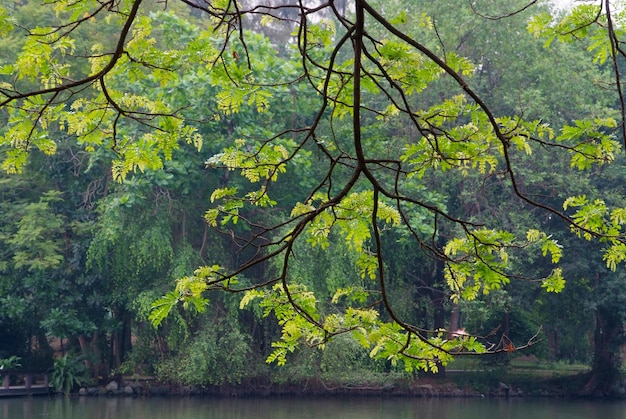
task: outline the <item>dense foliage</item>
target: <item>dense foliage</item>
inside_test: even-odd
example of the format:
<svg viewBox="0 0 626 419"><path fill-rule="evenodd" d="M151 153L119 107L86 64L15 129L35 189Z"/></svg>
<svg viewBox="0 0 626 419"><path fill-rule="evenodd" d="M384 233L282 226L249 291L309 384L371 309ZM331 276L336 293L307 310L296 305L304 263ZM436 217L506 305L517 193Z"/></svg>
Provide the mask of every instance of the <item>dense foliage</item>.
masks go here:
<svg viewBox="0 0 626 419"><path fill-rule="evenodd" d="M616 377L625 314L621 284L626 253L623 177L624 105L621 85L623 14L618 6L585 3L555 17L548 4L496 1L422 3L343 1L306 5L297 2L169 1L162 4L134 0L25 2L14 0L0 8L0 118L1 201L0 244L0 357L19 356L27 367L49 366L54 352L78 349L95 379L115 373L158 374L162 379L201 386L268 380L290 382L315 376L330 380L356 380L381 374L440 371L457 356L489 352L510 358L522 349L548 359L591 363L595 369L584 391L607 393ZM77 380L58 378L64 392ZM65 356L56 363L76 364Z"/></svg>

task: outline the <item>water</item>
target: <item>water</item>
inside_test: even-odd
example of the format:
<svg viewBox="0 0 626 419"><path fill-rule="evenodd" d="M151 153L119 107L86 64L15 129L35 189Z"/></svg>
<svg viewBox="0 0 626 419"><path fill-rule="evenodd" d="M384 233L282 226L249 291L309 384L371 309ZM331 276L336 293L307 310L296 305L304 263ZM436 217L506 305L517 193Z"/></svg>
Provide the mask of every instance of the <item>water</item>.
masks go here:
<svg viewBox="0 0 626 419"><path fill-rule="evenodd" d="M24 398L0 399L0 419L171 419L205 419L209 418L232 419L252 418L295 419L318 418L364 419L379 418L444 419L482 419L487 418L510 419L626 419L626 401L596 401L549 399L448 399L352 397L312 398L233 398L225 399L203 398L152 398L144 399L122 398L56 398L36 397Z"/></svg>

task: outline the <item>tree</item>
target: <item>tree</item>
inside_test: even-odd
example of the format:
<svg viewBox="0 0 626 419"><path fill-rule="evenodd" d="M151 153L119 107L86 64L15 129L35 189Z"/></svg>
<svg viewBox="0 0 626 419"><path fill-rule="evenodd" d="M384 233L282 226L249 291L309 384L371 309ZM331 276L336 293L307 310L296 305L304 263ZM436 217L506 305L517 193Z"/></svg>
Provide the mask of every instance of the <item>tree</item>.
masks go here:
<svg viewBox="0 0 626 419"><path fill-rule="evenodd" d="M488 349L474 336L423 327L398 313L387 267L395 245L387 246L386 235L401 235L422 253L418 258L433 260L454 301L471 300L507 286L513 278L523 277L510 261L532 254L549 258L535 276L547 291L560 291L565 284L558 263L564 250L537 225L520 232L511 225L497 225L492 218L453 209L430 189L443 174L457 179L456 195L475 196L474 183L463 181L470 176L485 181L496 177L526 208L538 209L567 223L578 235L606 243L605 260L613 269L626 258L623 209L613 209L579 194L566 200L563 211L537 199L521 178L525 156L544 153L569 155L571 166L583 170L612 162L620 148L621 124L609 115L588 115L555 131L547 122L492 108L472 79L481 67L445 47L428 12L408 14L402 7L357 0L353 4L328 2L313 6L292 2L276 5L232 1L200 2L181 0L172 12L154 12L140 0L54 2L60 21L43 28L14 29L7 9L0 11L0 31L26 30L28 39L14 61L1 67L0 106L7 124L0 141L4 148L3 169L21 173L31 153L54 154L57 144L49 134L52 127L66 132L89 152L113 151L112 177L127 182L138 171L162 169L184 143L198 147L212 139L202 137L199 124L231 116L248 107L272 121L272 125L239 131L239 137L206 163L227 170L227 180L215 189L205 219L210 226L228 231L241 255L236 264L209 264L178 280L176 289L155 303L152 319L157 325L178 303L204 310L208 290L243 292L242 308L256 301L266 314L274 313L283 331L267 360L285 364L287 355L304 343L321 347L337 335L350 334L376 357L402 363L406 369L436 369L457 354L476 352L508 352L534 343L534 335L516 346L505 338ZM356 255L357 275L332 291L333 310L323 309L311 288L292 277L298 242L307 241L313 248L332 249L335 235ZM598 56L618 60L620 34L612 8L586 5L577 8L559 25L552 25L546 14L530 23L532 31L567 38L587 35L593 22L609 24L609 36L591 33ZM207 110L201 121L167 94L192 81L197 74L216 87L216 109ZM244 30L255 16L263 26L296 29L286 48L255 40L259 36ZM273 119L274 106L295 97L307 96L315 110L307 117L281 121ZM305 184L308 189L280 195L291 186L284 173L299 169L303 160L315 166ZM84 46L75 41L93 23L116 35L114 41ZM531 7L522 3L489 13L475 4L472 11L501 21ZM274 259L279 262L252 282L237 283L237 278ZM175 19L177 13L189 14L183 3L204 19L206 30ZM134 82L157 85L160 89L135 89ZM621 93L619 67L615 66L617 94ZM172 43L174 32L186 42Z"/></svg>

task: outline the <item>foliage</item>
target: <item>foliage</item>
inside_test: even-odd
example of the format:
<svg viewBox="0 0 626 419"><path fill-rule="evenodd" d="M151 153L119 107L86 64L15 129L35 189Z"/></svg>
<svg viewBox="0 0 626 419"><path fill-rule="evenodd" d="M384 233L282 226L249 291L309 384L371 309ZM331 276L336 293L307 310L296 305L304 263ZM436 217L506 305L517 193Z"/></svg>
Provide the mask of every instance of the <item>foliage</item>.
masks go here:
<svg viewBox="0 0 626 419"><path fill-rule="evenodd" d="M157 374L161 379L188 385L203 386L211 385L238 384L242 379L256 376L250 357L251 351L248 337L239 330L236 324L229 324L228 321L218 320L215 324L206 324L185 342L178 353L173 356L163 360L157 364Z"/></svg>
<svg viewBox="0 0 626 419"><path fill-rule="evenodd" d="M16 269L24 267L30 270L41 270L58 267L63 260L60 235L63 224L62 217L52 211L53 202L61 200L60 192L52 190L43 194L38 203L26 204L22 210L22 217L16 224L17 229L14 234L6 238L6 243L14 248L13 263Z"/></svg>
<svg viewBox="0 0 626 419"><path fill-rule="evenodd" d="M10 369L19 368L22 366L20 362L21 358L21 357L13 355L14 356L7 357L9 358L0 359L0 369Z"/></svg>
<svg viewBox="0 0 626 419"><path fill-rule="evenodd" d="M80 356L76 356L66 352L62 357L55 359L50 380L50 384L55 388L57 392L61 392L66 396L68 396L74 387L82 385L88 382L88 372L84 363L84 359Z"/></svg>
<svg viewBox="0 0 626 419"><path fill-rule="evenodd" d="M149 322L160 328L144 334L146 353L173 356L157 365L162 376L197 385L237 382L250 374L244 358L256 350L270 352L266 360L282 366L301 348L359 347L359 352L397 369L438 371L459 354L507 351L535 344L534 319L515 324L508 315L512 306L526 314L542 311L535 306L552 300L538 291L561 292L566 285L589 280L571 261L579 254L566 230L591 242L614 272L626 259L622 192L590 181L621 161L625 106L620 81L624 12L588 4L576 6L558 20L520 1L479 3L461 5L448 1L409 4L356 1L337 8L333 2L313 6L297 3L266 7L255 1L206 3L171 2L166 10L142 0L125 0L108 4L82 0L45 3L40 10L17 0L0 9L0 34L6 39L0 64L0 158L7 177L2 179L4 221L0 227L2 325L19 318L30 336L40 333L77 338L84 352L97 351L98 342L112 342L99 357L121 363L128 355L131 332ZM491 346L488 338L446 330L455 315L482 326L500 316L502 345ZM365 365L363 358L333 358L330 353L305 357L303 370L327 372L341 362ZM511 325L528 335L522 344ZM240 296L237 303L223 291Z"/></svg>
<svg viewBox="0 0 626 419"><path fill-rule="evenodd" d="M372 361L367 350L360 346L358 342L349 335L340 335L327 344L321 355L319 370L321 379L333 381L339 381L357 385L363 385L367 383L378 375L384 375L388 369L385 362L381 361ZM399 369L399 376L404 372Z"/></svg>

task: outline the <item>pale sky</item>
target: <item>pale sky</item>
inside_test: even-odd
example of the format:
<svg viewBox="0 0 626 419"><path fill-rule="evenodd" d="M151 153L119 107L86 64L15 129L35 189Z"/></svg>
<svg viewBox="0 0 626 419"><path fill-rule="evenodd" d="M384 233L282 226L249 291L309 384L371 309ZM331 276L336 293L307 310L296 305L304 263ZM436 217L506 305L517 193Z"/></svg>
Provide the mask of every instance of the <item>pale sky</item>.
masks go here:
<svg viewBox="0 0 626 419"><path fill-rule="evenodd" d="M598 0L549 0L559 8L571 7L577 3L584 3L582 2L589 3L598 3Z"/></svg>
<svg viewBox="0 0 626 419"><path fill-rule="evenodd" d="M575 5L573 4L577 1L575 0L551 0L551 2L557 6L557 8L561 9L570 6Z"/></svg>

